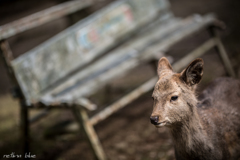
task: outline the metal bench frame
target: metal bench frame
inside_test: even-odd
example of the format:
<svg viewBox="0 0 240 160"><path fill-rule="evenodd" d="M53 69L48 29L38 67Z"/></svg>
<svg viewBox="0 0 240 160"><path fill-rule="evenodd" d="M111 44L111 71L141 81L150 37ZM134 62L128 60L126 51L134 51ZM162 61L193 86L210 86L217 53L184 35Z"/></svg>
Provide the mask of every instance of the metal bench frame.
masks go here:
<svg viewBox="0 0 240 160"><path fill-rule="evenodd" d="M82 127L87 136L95 155L97 159L102 160L107 159L93 126L105 119L112 114L125 106L153 88L157 80L157 76L152 78L146 82L123 97L104 109L104 110L90 118L88 116L86 108L94 108L95 105L86 99L82 99L76 102L76 101L64 103L55 101L47 105L40 102L33 103L29 105L23 93L15 76L11 63L13 59L12 53L6 39L21 32L35 27L41 24L43 24L52 20L74 12L80 9L90 5L90 3L80 4L77 0L72 2L68 2L39 13L30 16L0 27L0 54L2 55L13 84L16 86L14 93L19 100L21 108L21 128L24 146L24 152L29 151L29 123L36 121L48 113L46 110L36 117L30 120L29 121L28 109L33 108L67 108L71 110L79 126ZM188 63L196 58L201 56L214 46L218 52L229 75L236 77L223 45L217 32L217 30L223 26L221 22L214 20L206 26L212 37L200 46L177 62L173 64L174 70L179 71ZM159 44L154 45L143 52L149 53L153 53L167 50L174 44L191 35L193 33L187 33L181 37L177 35L166 41L159 46ZM153 54L152 60L155 62L164 54ZM47 13L50 17L47 19L41 19L42 13ZM19 26L20 22L24 22L21 29ZM56 16L50 16L52 15L58 15ZM31 24L27 23L31 21Z"/></svg>

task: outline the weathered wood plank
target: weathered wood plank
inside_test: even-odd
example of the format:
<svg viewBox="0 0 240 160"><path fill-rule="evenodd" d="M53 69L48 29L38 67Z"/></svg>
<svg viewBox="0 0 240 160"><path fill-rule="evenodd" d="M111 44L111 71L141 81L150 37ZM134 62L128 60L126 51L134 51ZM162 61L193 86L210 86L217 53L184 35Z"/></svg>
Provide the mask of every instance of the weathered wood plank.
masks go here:
<svg viewBox="0 0 240 160"><path fill-rule="evenodd" d="M79 10L87 7L91 5L93 1L89 0L73 0L75 1L71 1L60 4L47 9L36 13L31 15L1 26L0 27L0 40L9 38L10 37L17 34L41 25L46 23L64 16L75 12Z"/></svg>
<svg viewBox="0 0 240 160"><path fill-rule="evenodd" d="M179 19L172 19L168 20L164 21L163 20L163 24L157 24L153 27L149 28L149 30L146 30L146 33L139 36L133 38L130 42L123 45L119 48L118 49L113 51L104 57L103 56L100 60L73 76L69 77L69 79L60 85L50 92L53 96L59 96L82 84L97 77L108 70L113 68L119 65L125 61L135 57L136 58L140 55L139 52L140 52L146 48L160 39L165 35L173 31L178 28L181 24Z"/></svg>
<svg viewBox="0 0 240 160"><path fill-rule="evenodd" d="M66 96L76 97L87 96L91 94L100 88L110 80L117 77L117 76L122 75L128 70L137 66L142 62L155 58L156 53L167 50L170 46L178 42L184 38L196 32L205 27L213 22L215 18L211 15L207 15L199 21L199 17L191 17L181 21L178 23L169 23L175 27L166 26L162 28L158 26L158 29L138 37L131 42L124 45L115 51L114 51L94 64L73 77L55 89L43 96L42 99L62 99ZM79 79L83 79L88 75L94 75L96 72L96 76L91 79L89 78L78 83ZM110 66L102 71L101 69L110 64ZM122 63L117 63L120 59ZM113 67L110 62L115 64ZM97 74L100 72L102 74Z"/></svg>
<svg viewBox="0 0 240 160"><path fill-rule="evenodd" d="M97 107L97 105L93 103L89 100L85 98L81 97L82 98L77 98L70 96L66 96L62 99L46 99L46 98L41 100L41 101L36 102L32 102L28 107L28 108L41 109L39 108L56 109L68 109L72 107L72 106L76 106L84 108L91 111L96 109ZM36 119L43 117L40 115L44 115L46 113L41 114L40 112L39 117L37 114ZM33 119L35 119L34 116Z"/></svg>
<svg viewBox="0 0 240 160"><path fill-rule="evenodd" d="M96 57L102 54L107 50L118 43L123 38L128 36L142 26L147 24L158 16L162 16L165 11L168 7L168 3L164 0L128 0L130 1L122 0L114 3L84 20L78 23L49 40L43 44L16 59L12 63L18 80L24 93L28 99L33 99L37 97L40 92L49 89L51 85L55 84L68 75L88 63Z"/></svg>

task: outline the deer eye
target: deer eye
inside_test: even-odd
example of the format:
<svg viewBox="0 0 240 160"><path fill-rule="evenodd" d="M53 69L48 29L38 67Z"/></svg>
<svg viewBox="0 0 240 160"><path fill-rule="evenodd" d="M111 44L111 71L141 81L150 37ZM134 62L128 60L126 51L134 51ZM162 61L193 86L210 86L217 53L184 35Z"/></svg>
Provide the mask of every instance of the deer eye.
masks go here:
<svg viewBox="0 0 240 160"><path fill-rule="evenodd" d="M178 98L178 96L172 96L171 99L171 101L176 101Z"/></svg>

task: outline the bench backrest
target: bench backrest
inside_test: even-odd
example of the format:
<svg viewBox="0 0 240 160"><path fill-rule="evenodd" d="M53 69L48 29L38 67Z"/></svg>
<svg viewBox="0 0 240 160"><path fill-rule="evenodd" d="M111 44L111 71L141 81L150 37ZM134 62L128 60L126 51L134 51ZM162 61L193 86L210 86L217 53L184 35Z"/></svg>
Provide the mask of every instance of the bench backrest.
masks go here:
<svg viewBox="0 0 240 160"><path fill-rule="evenodd" d="M130 36L139 28L149 23L160 16L162 16L169 11L168 8L168 4L166 0L122 0L113 3L100 11L79 22L30 51L19 57L12 62L16 77L17 78L25 96L29 100L35 100L40 98L41 94L52 88L53 86L58 84L66 78L74 73L79 71L82 67L101 55L125 38Z"/></svg>

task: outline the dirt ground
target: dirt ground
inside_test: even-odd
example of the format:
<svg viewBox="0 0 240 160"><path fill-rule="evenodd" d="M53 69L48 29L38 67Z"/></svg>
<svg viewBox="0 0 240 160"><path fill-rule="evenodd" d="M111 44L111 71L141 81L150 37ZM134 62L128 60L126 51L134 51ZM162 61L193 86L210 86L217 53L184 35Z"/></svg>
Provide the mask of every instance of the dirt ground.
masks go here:
<svg viewBox="0 0 240 160"><path fill-rule="evenodd" d="M151 92L149 92L110 117L102 122L96 125L95 129L98 134L108 158L112 160L174 160L174 152L170 136L166 128L157 129L149 123L149 119L152 109L152 105ZM73 115L67 110L62 110L58 111L54 110L45 118L31 126L31 153L36 155L38 159L51 160L55 159L62 160L73 160L77 159L84 160L89 160L94 159L92 152L82 132L62 133L57 135L50 130L57 124L65 125L73 121ZM219 18L226 23L227 29L222 32L222 39L230 58L236 72L240 77L240 49L239 45L240 41L240 1L234 0L193 0L170 0L174 14L179 17L186 17L195 13L204 14L212 12L216 14ZM6 75L6 70L0 62L0 95L0 158L15 151L16 155L21 153L21 146L19 134L19 109L17 101L12 99L9 93L10 83ZM143 64L132 71L125 76L114 81L110 84L91 97L91 100L101 106L100 109L118 98L149 78L156 74L151 66ZM24 33L9 39L11 47L16 57L39 44L69 26L69 21L65 18L52 22L39 28ZM64 0L44 0L40 1L22 0L21 2L12 0L8 1L0 0L0 25L7 23L35 12L62 2ZM204 89L209 82L217 77L226 76L226 73L217 54L212 50L202 57L205 62L204 75L203 80L199 86L199 92ZM168 54L172 56L176 60L199 45L208 38L208 32L201 32L178 44L172 47ZM106 5L110 1L102 0L96 0L95 6L89 9L92 12ZM32 115L39 111L31 111Z"/></svg>

